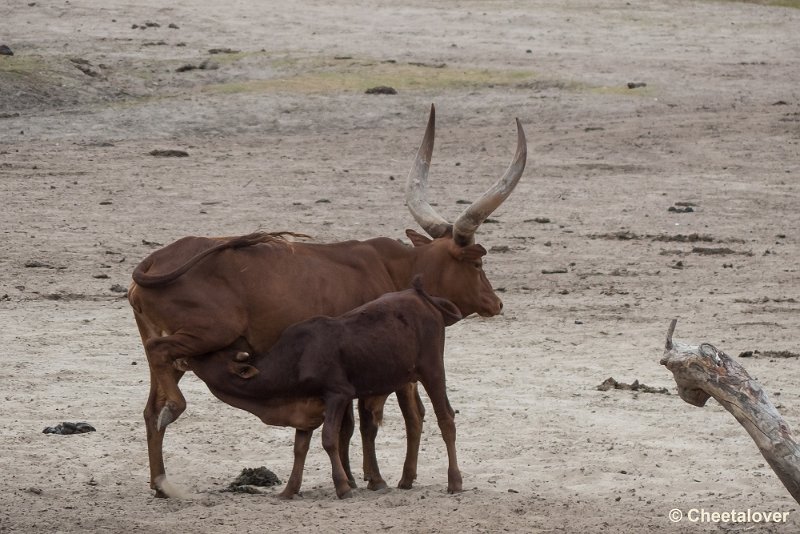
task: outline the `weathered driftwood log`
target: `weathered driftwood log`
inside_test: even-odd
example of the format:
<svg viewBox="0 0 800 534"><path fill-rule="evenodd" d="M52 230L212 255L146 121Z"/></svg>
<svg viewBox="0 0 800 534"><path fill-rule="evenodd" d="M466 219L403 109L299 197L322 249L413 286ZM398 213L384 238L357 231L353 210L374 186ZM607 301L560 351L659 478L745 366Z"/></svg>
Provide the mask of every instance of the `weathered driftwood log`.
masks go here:
<svg viewBox="0 0 800 534"><path fill-rule="evenodd" d="M746 430L759 448L762 454L794 499L800 503L800 448L789 427L771 402L757 381L753 379L741 365L711 344L703 343L698 346L689 345L672 339L677 320L672 320L668 331L664 356L661 361L674 375L680 397L689 404L702 407L711 396L731 413Z"/></svg>

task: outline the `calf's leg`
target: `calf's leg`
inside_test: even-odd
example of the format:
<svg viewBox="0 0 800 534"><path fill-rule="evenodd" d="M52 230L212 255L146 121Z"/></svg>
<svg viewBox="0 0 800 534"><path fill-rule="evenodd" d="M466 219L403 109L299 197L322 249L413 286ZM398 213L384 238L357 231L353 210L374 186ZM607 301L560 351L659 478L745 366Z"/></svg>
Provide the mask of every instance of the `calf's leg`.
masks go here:
<svg viewBox="0 0 800 534"><path fill-rule="evenodd" d="M325 397L325 416L322 433L322 444L329 456L332 467L332 476L337 495L340 499L351 497L353 492L341 460L339 448L339 439L344 413L351 402L352 396L332 394Z"/></svg>
<svg viewBox="0 0 800 534"><path fill-rule="evenodd" d="M445 442L448 456L448 493L462 492L462 477L457 462L455 445L456 435L456 429L454 421L454 412L447 398L443 366L441 372L421 380L430 399L434 409L444 442Z"/></svg>
<svg viewBox="0 0 800 534"><path fill-rule="evenodd" d="M352 488L356 488L357 485L351 471L349 456L349 448L355 426L352 399L344 413L339 437L340 457L350 485Z"/></svg>
<svg viewBox="0 0 800 534"><path fill-rule="evenodd" d="M282 499L292 499L295 495L299 493L302 481L305 461L313 432L312 430L306 431L298 429L296 431L294 446L294 461L292 471L284 490L277 496Z"/></svg>
<svg viewBox="0 0 800 534"><path fill-rule="evenodd" d="M377 462L375 444L378 428L383 418L383 407L388 395L359 399L358 404L360 427L360 431L362 439L364 480L368 481L368 489L373 490L385 489L387 485L380 472Z"/></svg>
<svg viewBox="0 0 800 534"><path fill-rule="evenodd" d="M397 399L405 422L407 446L405 460L401 479L398 484L398 488L410 490L417 475L418 454L420 445L421 435L425 410L420 397L416 383L410 383L396 392Z"/></svg>

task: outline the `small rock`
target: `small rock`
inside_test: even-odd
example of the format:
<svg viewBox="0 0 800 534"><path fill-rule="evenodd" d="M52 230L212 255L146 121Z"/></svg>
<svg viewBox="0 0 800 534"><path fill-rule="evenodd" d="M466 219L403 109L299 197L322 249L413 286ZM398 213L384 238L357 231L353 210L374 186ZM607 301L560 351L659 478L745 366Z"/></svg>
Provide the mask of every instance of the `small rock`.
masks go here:
<svg viewBox="0 0 800 534"><path fill-rule="evenodd" d="M4 45L0 45L0 55L2 55L13 56L14 54L10 47L6 46L8 45L2 44Z"/></svg>
<svg viewBox="0 0 800 534"><path fill-rule="evenodd" d="M510 251L510 250L509 246L505 245L495 245L490 248L490 252L501 253L506 253Z"/></svg>
<svg viewBox="0 0 800 534"><path fill-rule="evenodd" d="M670 212L679 213L690 213L694 212L694 210L691 206L681 207L672 206L668 208L669 213Z"/></svg>
<svg viewBox="0 0 800 534"><path fill-rule="evenodd" d="M173 149L154 149L147 154L157 157L188 157L189 153L183 150Z"/></svg>
<svg viewBox="0 0 800 534"><path fill-rule="evenodd" d="M208 50L208 53L213 55L218 54L233 54L238 53L241 51L229 48L214 48Z"/></svg>
<svg viewBox="0 0 800 534"><path fill-rule="evenodd" d="M643 82L629 82L628 81L627 86L629 89L633 89L637 88L646 87L647 84Z"/></svg>
<svg viewBox="0 0 800 534"><path fill-rule="evenodd" d="M111 292L123 293L127 293L127 288L119 284L115 284L110 287Z"/></svg>
<svg viewBox="0 0 800 534"><path fill-rule="evenodd" d="M174 23L170 23L168 26L168 28L173 29L179 29L179 26Z"/></svg>
<svg viewBox="0 0 800 534"><path fill-rule="evenodd" d="M396 89L388 86L378 86L367 89L365 92L367 94L380 94L393 95L397 94Z"/></svg>

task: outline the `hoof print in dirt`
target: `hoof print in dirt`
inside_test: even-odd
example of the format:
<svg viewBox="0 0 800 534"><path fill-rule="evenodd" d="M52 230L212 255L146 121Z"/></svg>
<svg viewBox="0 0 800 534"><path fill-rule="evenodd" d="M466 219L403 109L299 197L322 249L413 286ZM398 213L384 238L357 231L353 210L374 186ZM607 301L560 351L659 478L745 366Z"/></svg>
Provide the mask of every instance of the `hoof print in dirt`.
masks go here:
<svg viewBox="0 0 800 534"><path fill-rule="evenodd" d="M54 427L46 427L43 431L43 433L50 434L56 434L65 435L78 434L97 431L94 427L88 423L84 422L79 422L75 423L69 422L63 422Z"/></svg>
<svg viewBox="0 0 800 534"><path fill-rule="evenodd" d="M228 486L224 491L247 493L262 493L259 488L281 485L282 481L270 470L263 466L256 468L244 468L239 476L232 482Z"/></svg>
<svg viewBox="0 0 800 534"><path fill-rule="evenodd" d="M386 86L377 86L368 89L364 92L367 94L374 94L393 95L397 94L397 90L392 87Z"/></svg>

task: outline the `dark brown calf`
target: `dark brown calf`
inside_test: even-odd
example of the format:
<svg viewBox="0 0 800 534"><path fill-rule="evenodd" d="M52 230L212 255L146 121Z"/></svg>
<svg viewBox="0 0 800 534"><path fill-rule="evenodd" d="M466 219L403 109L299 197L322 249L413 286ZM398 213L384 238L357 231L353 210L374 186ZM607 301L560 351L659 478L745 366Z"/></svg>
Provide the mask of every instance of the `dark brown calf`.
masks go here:
<svg viewBox="0 0 800 534"><path fill-rule="evenodd" d="M402 389L411 382L421 381L431 399L448 453L448 493L461 492L462 481L456 458L454 413L446 394L444 361L445 328L463 317L457 306L448 300L427 295L417 276L412 289L387 294L336 318L318 317L288 327L269 351L250 355L234 347L188 360L188 365L221 400L255 413L266 423L295 427L297 431L294 449L295 457L293 469L282 497L290 498L300 490L305 459L313 430L323 423L322 443L332 462L332 474L337 495L341 498L350 497L351 489L339 452L340 429L345 412L352 399L383 395Z"/></svg>

